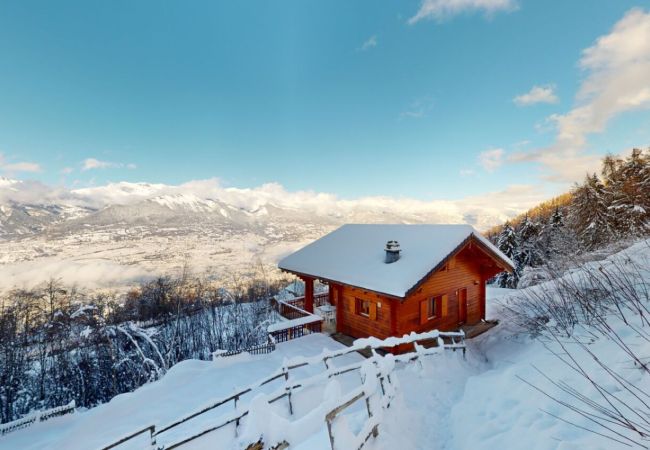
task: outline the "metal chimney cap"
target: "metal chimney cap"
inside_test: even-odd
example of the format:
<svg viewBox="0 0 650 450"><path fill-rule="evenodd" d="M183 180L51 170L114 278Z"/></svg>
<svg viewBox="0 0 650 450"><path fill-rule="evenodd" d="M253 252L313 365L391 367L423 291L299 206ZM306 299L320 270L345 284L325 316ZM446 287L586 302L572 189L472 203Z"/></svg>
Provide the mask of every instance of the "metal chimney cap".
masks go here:
<svg viewBox="0 0 650 450"><path fill-rule="evenodd" d="M385 249L385 263L388 264L395 262L400 259L400 255L401 249L399 243L395 240L391 240L386 243Z"/></svg>
<svg viewBox="0 0 650 450"><path fill-rule="evenodd" d="M389 240L386 245L385 250L388 251L394 252L398 252L402 249L400 249L400 244L395 240Z"/></svg>

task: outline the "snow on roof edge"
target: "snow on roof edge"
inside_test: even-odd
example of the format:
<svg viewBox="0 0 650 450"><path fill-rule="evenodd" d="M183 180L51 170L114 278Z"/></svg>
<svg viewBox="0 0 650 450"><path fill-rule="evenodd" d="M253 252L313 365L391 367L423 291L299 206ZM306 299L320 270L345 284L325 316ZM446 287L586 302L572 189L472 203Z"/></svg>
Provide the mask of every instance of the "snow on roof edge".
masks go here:
<svg viewBox="0 0 650 450"><path fill-rule="evenodd" d="M515 265L513 261L508 257L483 235L475 230L471 233L482 243L489 249L492 251L500 258L509 265L511 269L514 269Z"/></svg>
<svg viewBox="0 0 650 450"><path fill-rule="evenodd" d="M346 224L281 259L277 264L280 269L292 273L344 284L397 298L405 298L451 256L461 249L472 237L494 258L509 266L505 270L512 269L512 261L508 258L469 224L433 224L429 225L379 224ZM439 227L443 230L443 235L438 234L437 241L445 241L445 233L449 234L451 228L457 230L448 236L446 252L438 252L432 259L428 259L428 267L423 263L421 251L419 267L413 267L413 260L409 259L411 277L405 276L402 269L401 285L369 280L368 274L373 274L378 268L385 281L387 273L380 270L384 266L382 257L380 266L367 267L371 272L355 276L356 270L341 272L338 261L332 258L322 258L327 248L338 253L337 249L344 243L343 249L350 250L349 243L353 242L352 248L353 254L343 252L343 261L358 263L368 263L368 257L362 256L360 260L356 255L368 255L367 242L355 249L356 238L350 241L349 237L355 235L350 231L355 227L368 227L364 235L375 234L375 242L378 229L380 235L384 234L387 227L413 228L415 236L421 235L421 227ZM321 266L312 263L319 259ZM393 274L400 273L400 269L390 275L392 280ZM374 258L378 256L374 250L370 253L375 253ZM404 263L397 262L395 267ZM401 229L402 237L406 240ZM331 267L327 263L336 265Z"/></svg>

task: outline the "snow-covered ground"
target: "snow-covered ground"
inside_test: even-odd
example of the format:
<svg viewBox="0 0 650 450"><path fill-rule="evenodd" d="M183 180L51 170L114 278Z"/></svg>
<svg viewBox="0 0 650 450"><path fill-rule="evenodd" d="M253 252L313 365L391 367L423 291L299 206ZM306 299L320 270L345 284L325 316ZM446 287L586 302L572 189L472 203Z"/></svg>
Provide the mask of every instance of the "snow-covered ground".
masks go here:
<svg viewBox="0 0 650 450"><path fill-rule="evenodd" d="M501 324L469 342L465 359L459 351L429 357L423 362L396 366L399 394L384 414L377 439L369 439L367 448L372 450L409 449L614 449L628 447L590 432L583 428L604 432L586 419L570 411L528 384L539 386L552 395L562 395L542 374L570 385L594 400L600 400L596 391L583 377L552 354L553 345L527 336L505 319L502 300L517 292L503 289L488 289L488 318L501 318ZM340 344L323 335L315 334L278 345L275 353L259 356L242 355L213 362L185 361L175 366L159 381L146 385L132 393L118 396L109 403L85 412L50 420L0 438L0 449L92 449L108 443L125 434L152 423L160 427L242 387L277 370L286 357L318 355L324 349L342 348ZM627 356L611 340L595 338L588 345L607 365L621 373L643 398L650 392L649 375L632 364ZM625 271L630 261L650 267L650 244L642 242L623 252L595 264L615 266ZM601 367L589 362L590 358L572 349L594 379L626 399L626 394ZM650 343L613 318L611 324L640 355L650 355ZM296 443L290 448L319 450L330 448L324 423L322 430L307 441ZM321 390L296 401L296 417L303 415L319 404L325 390L325 385ZM198 441L187 447L196 449L221 448L214 442L234 442L215 437ZM208 414L184 430L175 431L178 437L190 430L196 431L216 417ZM360 356L352 353L336 364L341 365L361 360ZM342 381L343 388L349 388L360 378L356 375ZM650 288L650 276L641 281L641 288ZM531 289L550 289L550 285L542 285ZM313 375L299 372L297 377ZM172 435L158 441L163 444Z"/></svg>

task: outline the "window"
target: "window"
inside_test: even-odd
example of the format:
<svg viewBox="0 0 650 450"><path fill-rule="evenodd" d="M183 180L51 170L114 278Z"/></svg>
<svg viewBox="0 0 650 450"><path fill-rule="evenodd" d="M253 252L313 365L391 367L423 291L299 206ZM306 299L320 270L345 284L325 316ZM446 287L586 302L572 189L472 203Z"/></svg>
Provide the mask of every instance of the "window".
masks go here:
<svg viewBox="0 0 650 450"><path fill-rule="evenodd" d="M367 317L369 317L370 313L370 301L356 298L356 310L357 314Z"/></svg>
<svg viewBox="0 0 650 450"><path fill-rule="evenodd" d="M432 320L447 316L448 304L448 298L447 294L437 296L426 299L420 300L420 316L419 318L421 326Z"/></svg>
<svg viewBox="0 0 650 450"><path fill-rule="evenodd" d="M427 302L427 318L429 319L433 319L437 317L439 315L438 306L441 298L439 295L438 297L434 297L429 299Z"/></svg>

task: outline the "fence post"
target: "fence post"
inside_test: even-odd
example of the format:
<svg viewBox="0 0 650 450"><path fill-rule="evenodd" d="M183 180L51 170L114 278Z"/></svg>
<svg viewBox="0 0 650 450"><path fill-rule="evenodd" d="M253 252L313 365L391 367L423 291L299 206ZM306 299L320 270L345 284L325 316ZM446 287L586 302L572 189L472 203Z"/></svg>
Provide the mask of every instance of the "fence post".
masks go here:
<svg viewBox="0 0 650 450"><path fill-rule="evenodd" d="M235 422L235 437L237 437L238 433L238 428L240 423L240 419L238 416ZM236 395L234 398L234 405L235 413L237 413L237 402L239 399L239 395Z"/></svg>
<svg viewBox="0 0 650 450"><path fill-rule="evenodd" d="M153 425L149 428L150 436L150 445L152 450L158 450L156 436L155 429L155 425Z"/></svg>
<svg viewBox="0 0 650 450"><path fill-rule="evenodd" d="M289 378L289 373L288 369L285 365L282 370L283 370L283 374L285 379L285 390L287 393L288 402L289 406L289 411L292 416L293 414L293 409L291 397L292 397L292 390L288 380Z"/></svg>

